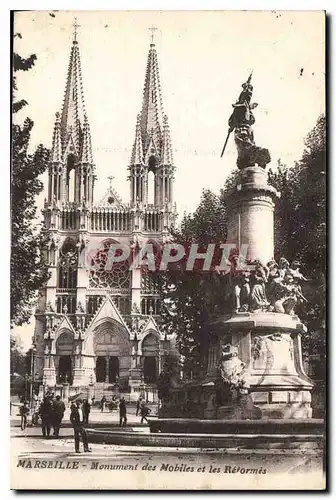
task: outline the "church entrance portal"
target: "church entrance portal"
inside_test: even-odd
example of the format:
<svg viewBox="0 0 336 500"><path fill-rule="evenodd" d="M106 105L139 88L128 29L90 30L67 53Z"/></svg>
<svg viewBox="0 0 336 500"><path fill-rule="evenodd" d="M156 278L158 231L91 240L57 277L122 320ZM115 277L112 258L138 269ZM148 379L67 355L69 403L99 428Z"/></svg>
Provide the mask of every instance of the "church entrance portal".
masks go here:
<svg viewBox="0 0 336 500"><path fill-rule="evenodd" d="M70 355L62 355L64 356L60 356L59 362L58 373L58 383L62 384L63 383L67 383L71 384L72 382L72 360Z"/></svg>
<svg viewBox="0 0 336 500"><path fill-rule="evenodd" d="M112 356L98 356L96 362L96 382L101 383L103 382L108 383L117 383L119 376L119 361L118 357Z"/></svg>

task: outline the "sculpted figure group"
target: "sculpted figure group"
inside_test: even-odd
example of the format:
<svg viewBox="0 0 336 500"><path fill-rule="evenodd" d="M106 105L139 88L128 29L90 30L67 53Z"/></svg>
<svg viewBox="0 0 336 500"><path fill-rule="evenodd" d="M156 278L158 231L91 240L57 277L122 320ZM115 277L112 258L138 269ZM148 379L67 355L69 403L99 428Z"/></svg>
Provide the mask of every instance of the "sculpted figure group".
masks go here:
<svg viewBox="0 0 336 500"><path fill-rule="evenodd" d="M259 262L254 263L255 267L253 271L234 269L232 273L233 286L234 306L235 312L254 311L268 311L288 314L293 316L295 307L298 302L307 301L302 294L300 283L307 280L300 271L300 263L295 260L290 264L283 256L278 263L275 260L269 261L265 267Z"/></svg>

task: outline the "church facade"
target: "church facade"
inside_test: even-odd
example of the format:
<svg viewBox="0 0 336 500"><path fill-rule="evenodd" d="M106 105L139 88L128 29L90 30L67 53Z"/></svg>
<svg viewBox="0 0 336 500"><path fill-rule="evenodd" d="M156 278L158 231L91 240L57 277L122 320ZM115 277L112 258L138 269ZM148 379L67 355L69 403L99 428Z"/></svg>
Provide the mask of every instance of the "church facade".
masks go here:
<svg viewBox="0 0 336 500"><path fill-rule="evenodd" d="M168 119L163 110L156 48L154 42L150 44L146 68L142 107L136 121L135 137L128 172L130 187L130 201L124 204L111 184L99 203L94 202L95 177L100 171L94 166L89 121L85 109L79 45L75 34L71 49L62 112L56 113L48 178L48 192L43 211L45 227L49 236L47 255L50 278L40 295L35 317L36 321L34 340L36 346L35 375L40 382L40 395L47 390L62 394L64 398L80 393L99 399L104 395L109 399L115 393L126 393L133 401L141 394L151 401L157 401L157 380L166 356L176 354L174 335L169 336L157 325L160 314L160 295L155 282L140 266L131 266L127 259L108 267L109 257L115 245L124 245L131 253L152 241L154 245L165 243L169 237L169 229L176 220L176 207L173 203L174 168ZM153 192L153 202L149 203L149 189Z"/></svg>

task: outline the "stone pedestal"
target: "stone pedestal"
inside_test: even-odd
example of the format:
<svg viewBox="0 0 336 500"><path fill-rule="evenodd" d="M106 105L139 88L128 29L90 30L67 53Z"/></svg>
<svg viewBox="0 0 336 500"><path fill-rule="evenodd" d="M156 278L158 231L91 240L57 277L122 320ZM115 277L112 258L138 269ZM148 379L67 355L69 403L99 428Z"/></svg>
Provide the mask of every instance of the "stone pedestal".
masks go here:
<svg viewBox="0 0 336 500"><path fill-rule="evenodd" d="M255 166L246 168L240 171L238 184L232 192L228 200L228 226L227 243L234 243L249 260L259 259L263 265L273 258L274 246L274 202L278 194L276 190L267 183L267 173L262 167Z"/></svg>
<svg viewBox="0 0 336 500"><path fill-rule="evenodd" d="M313 386L311 381L304 372L302 361L301 341L300 334L306 330L298 317L279 313L265 312L257 312L253 313L238 313L221 317L213 324L214 332L211 342L217 358L213 363L208 365L207 380L214 379L213 364L218 366L220 354L224 345L229 344L238 348L238 359L245 364L246 379L250 387L249 394L255 408L259 408L260 418L311 418L312 414L310 392ZM217 410L217 418L221 418L221 410ZM232 418L238 418L233 411ZM227 410L223 408L222 413L227 413ZM225 418L229 418L226 414Z"/></svg>

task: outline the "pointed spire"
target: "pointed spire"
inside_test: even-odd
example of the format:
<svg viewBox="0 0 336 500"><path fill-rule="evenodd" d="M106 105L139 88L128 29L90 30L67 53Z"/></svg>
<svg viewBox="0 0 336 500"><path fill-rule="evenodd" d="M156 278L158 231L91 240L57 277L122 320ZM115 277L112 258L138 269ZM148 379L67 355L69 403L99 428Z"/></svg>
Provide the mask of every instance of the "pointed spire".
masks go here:
<svg viewBox="0 0 336 500"><path fill-rule="evenodd" d="M162 164L165 165L173 165L173 158L171 142L170 135L170 131L168 123L168 119L167 115L164 115L163 128L163 136L162 157Z"/></svg>
<svg viewBox="0 0 336 500"><path fill-rule="evenodd" d="M139 165L143 164L143 148L142 144L141 127L140 121L142 116L138 113L137 118L136 131L134 144L133 147L131 158L131 165Z"/></svg>
<svg viewBox="0 0 336 500"><path fill-rule="evenodd" d="M75 32L71 50L68 70L67 75L66 85L61 118L61 125L63 141L63 145L65 150L71 139L75 149L74 153L78 156L80 151L80 141L84 122L85 108L83 92L80 57L79 47L76 32Z"/></svg>
<svg viewBox="0 0 336 500"><path fill-rule="evenodd" d="M143 101L141 115L141 130L144 150L146 151L151 137L153 137L156 145L161 150L161 146L163 123L163 111L159 73L159 69L156 50L154 43L151 42L148 56L146 69L145 80L143 95Z"/></svg>
<svg viewBox="0 0 336 500"><path fill-rule="evenodd" d="M63 162L62 161L62 147L61 128L61 124L60 115L57 111L56 115L56 119L55 121L53 137L51 155L51 161L57 163Z"/></svg>
<svg viewBox="0 0 336 500"><path fill-rule="evenodd" d="M86 113L84 116L83 134L82 151L81 162L84 163L92 164L93 162L92 151L91 138L90 129Z"/></svg>

